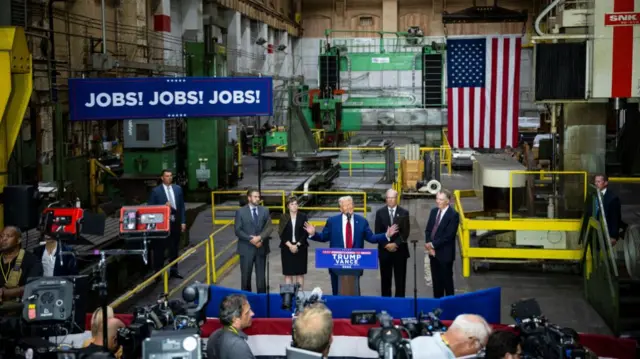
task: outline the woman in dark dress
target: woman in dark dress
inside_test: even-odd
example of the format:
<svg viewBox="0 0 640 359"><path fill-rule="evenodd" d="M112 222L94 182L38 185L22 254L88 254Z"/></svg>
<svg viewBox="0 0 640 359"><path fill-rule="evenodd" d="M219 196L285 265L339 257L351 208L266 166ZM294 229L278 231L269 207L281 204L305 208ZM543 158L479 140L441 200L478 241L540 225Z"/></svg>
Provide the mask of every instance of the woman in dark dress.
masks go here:
<svg viewBox="0 0 640 359"><path fill-rule="evenodd" d="M296 197L290 197L287 202L289 212L282 215L279 225L279 230L281 254L283 273L285 277L285 283L289 284L298 283L302 289L304 282L304 276L307 272L308 248L308 240L307 242L308 233L305 231L304 226L308 219L306 215L298 211L298 202Z"/></svg>

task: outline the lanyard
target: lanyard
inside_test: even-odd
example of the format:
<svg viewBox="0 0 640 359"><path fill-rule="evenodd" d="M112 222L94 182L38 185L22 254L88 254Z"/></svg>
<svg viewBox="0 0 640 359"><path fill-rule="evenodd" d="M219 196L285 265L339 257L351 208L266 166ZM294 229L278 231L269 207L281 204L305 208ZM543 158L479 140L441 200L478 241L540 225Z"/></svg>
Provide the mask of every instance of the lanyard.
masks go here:
<svg viewBox="0 0 640 359"><path fill-rule="evenodd" d="M237 335L239 335L239 334L236 328L232 327L233 326L228 326L227 329Z"/></svg>
<svg viewBox="0 0 640 359"><path fill-rule="evenodd" d="M8 266L6 272L4 266L5 266L4 262L4 258L1 254L0 256L0 270L5 281L5 284L8 280L8 278L11 271L11 260L8 264Z"/></svg>

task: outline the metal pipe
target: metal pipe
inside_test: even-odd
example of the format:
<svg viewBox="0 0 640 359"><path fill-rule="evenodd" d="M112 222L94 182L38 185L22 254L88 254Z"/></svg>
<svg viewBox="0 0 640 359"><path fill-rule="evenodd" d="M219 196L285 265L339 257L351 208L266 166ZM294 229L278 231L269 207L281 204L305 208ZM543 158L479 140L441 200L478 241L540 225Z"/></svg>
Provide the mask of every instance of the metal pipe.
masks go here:
<svg viewBox="0 0 640 359"><path fill-rule="evenodd" d="M557 104L551 104L551 123L552 145L552 149L550 170L555 172L556 164L556 158L557 144L556 140L557 126ZM556 176L554 173L552 176L552 193L554 213L553 219L557 217L555 212L556 212L558 208L557 201L557 185Z"/></svg>
<svg viewBox="0 0 640 359"><path fill-rule="evenodd" d="M105 13L106 11L105 0L101 0L101 19L102 25L101 23L102 29L102 54L106 54L107 50L106 43L107 40L106 35L106 17Z"/></svg>
<svg viewBox="0 0 640 359"><path fill-rule="evenodd" d="M540 24L543 18L547 16L551 11L554 8L562 2L564 2L564 0L555 0L555 1L548 5L539 15L536 19L534 24L534 28L537 34L541 36L544 36L548 34L543 33L540 27Z"/></svg>
<svg viewBox="0 0 640 359"><path fill-rule="evenodd" d="M575 34L571 35L567 34L556 34L558 35L554 35L532 36L531 38L532 42L536 42L536 40L542 41L547 40L583 40L590 39L594 38L594 36L589 34Z"/></svg>

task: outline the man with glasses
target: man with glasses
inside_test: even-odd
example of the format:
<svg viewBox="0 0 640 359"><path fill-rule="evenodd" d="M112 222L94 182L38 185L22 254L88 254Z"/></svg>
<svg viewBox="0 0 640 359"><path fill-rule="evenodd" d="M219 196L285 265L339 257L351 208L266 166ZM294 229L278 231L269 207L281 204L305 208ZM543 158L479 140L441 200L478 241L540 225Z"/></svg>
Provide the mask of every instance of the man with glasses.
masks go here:
<svg viewBox="0 0 640 359"><path fill-rule="evenodd" d="M414 359L442 359L465 358L476 358L478 353L484 348L492 331L491 327L488 324L481 316L469 314L462 314L455 318L448 330L444 333L436 333L432 336L423 336L412 339L411 344Z"/></svg>
<svg viewBox="0 0 640 359"><path fill-rule="evenodd" d="M390 188L386 193L386 206L381 207L376 213L375 222L375 233L386 233L387 229L393 225L397 225L399 232L394 235L389 242L378 242L378 254L380 266L381 288L381 295L385 297L391 297L392 277L395 278L395 297L405 297L407 261L410 256L407 242L410 232L410 227L409 212L398 205L398 192Z"/></svg>

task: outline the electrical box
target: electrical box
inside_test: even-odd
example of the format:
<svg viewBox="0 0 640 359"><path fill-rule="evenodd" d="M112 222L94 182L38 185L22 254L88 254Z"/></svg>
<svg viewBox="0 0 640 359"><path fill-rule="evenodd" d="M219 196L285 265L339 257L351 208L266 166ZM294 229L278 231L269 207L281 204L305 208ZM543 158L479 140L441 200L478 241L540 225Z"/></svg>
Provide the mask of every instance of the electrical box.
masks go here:
<svg viewBox="0 0 640 359"><path fill-rule="evenodd" d="M561 231L541 231L516 231L516 246L532 246L541 247L545 249L567 249L566 237L566 233Z"/></svg>
<svg viewBox="0 0 640 359"><path fill-rule="evenodd" d="M177 120L173 119L146 119L144 120L125 120L124 127L124 148L163 148L173 146L177 144Z"/></svg>

